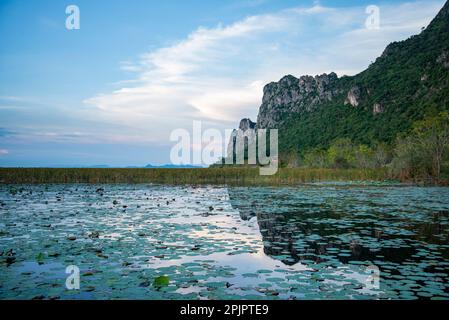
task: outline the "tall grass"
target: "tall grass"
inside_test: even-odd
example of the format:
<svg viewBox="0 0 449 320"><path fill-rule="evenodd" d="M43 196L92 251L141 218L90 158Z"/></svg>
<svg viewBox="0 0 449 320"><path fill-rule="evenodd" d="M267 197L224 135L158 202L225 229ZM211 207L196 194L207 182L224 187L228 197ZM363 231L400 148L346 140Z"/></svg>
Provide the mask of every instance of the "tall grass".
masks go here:
<svg viewBox="0 0 449 320"><path fill-rule="evenodd" d="M0 168L0 183L7 184L30 184L53 183L81 183L94 184L117 183L146 183L179 184L252 185L284 185L325 181L382 181L390 178L386 169L317 169L281 168L275 176L260 176L258 168L219 168L197 169L92 169L84 168L80 169L74 168L63 169L45 168Z"/></svg>

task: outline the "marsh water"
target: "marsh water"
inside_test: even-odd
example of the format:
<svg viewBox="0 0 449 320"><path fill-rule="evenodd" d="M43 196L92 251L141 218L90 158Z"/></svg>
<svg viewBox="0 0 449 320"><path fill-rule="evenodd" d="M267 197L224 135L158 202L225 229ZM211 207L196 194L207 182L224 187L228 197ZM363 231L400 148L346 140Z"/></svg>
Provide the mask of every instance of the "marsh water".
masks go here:
<svg viewBox="0 0 449 320"><path fill-rule="evenodd" d="M384 184L347 184L330 183L283 187L239 187L143 185L0 185L0 299L7 299L449 299L449 188L425 188ZM80 269L80 289L66 286L67 278L77 274L65 272L68 265Z"/></svg>

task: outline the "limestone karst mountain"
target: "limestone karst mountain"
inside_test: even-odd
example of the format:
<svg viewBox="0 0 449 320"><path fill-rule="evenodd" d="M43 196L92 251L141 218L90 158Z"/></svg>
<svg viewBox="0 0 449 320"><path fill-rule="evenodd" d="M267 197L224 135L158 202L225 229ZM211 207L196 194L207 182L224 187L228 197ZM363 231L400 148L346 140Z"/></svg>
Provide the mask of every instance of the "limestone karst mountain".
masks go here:
<svg viewBox="0 0 449 320"><path fill-rule="evenodd" d="M303 76L299 78L289 75L276 82L266 85L257 120L257 128L279 128L279 146L281 154L296 152L300 153L316 147L327 148L332 141L338 138L348 138L355 142L370 145L377 142L392 143L399 133L407 132L415 121L436 113L449 110L449 2L448 1L430 24L419 34L404 41L391 43L379 58L364 71L354 76L344 76L339 78L335 73L325 74L317 76Z"/></svg>

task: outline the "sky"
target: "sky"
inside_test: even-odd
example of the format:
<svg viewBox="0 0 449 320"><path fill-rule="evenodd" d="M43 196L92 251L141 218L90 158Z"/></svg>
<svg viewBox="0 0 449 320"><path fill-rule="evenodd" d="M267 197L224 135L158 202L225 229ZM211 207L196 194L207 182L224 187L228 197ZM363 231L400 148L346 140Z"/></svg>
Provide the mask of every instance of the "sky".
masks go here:
<svg viewBox="0 0 449 320"><path fill-rule="evenodd" d="M262 98L264 85L290 74L297 76L336 72L339 76L357 74L369 66L390 42L402 40L420 32L443 7L445 0L403 1L349 0L345 1L255 0L169 0L165 1L147 0L68 0L0 0L0 167L46 167L107 165L117 167L170 164L170 151L176 142L170 141L170 134L177 129L192 131L192 121L200 121L203 129L217 129L224 134L225 130L237 127L240 119L248 117L255 121ZM66 8L75 4L80 10L80 29L71 30L66 29ZM379 7L379 28L366 27L370 14L366 10L371 4ZM192 149L202 147L192 144Z"/></svg>

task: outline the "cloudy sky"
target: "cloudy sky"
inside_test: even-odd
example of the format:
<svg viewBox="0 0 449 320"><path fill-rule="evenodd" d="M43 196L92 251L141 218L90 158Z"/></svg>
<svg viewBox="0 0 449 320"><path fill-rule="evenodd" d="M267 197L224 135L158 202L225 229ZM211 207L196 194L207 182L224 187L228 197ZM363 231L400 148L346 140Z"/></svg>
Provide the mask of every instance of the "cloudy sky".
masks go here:
<svg viewBox="0 0 449 320"><path fill-rule="evenodd" d="M175 143L169 140L171 131L182 128L192 131L192 120L201 120L204 128L229 129L237 126L240 119L247 116L255 120L261 103L263 86L288 74L296 76L336 72L339 76L356 74L364 69L381 54L387 44L417 33L430 22L444 4L444 0L406 1L376 1L210 0L164 1L130 0L105 1L77 0L70 2L59 0L0 0L0 166L86 166L97 165L126 166L170 163L170 150ZM66 6L76 4L80 10L80 30L66 30ZM370 4L380 7L380 29L366 28L369 15L365 10Z"/></svg>

